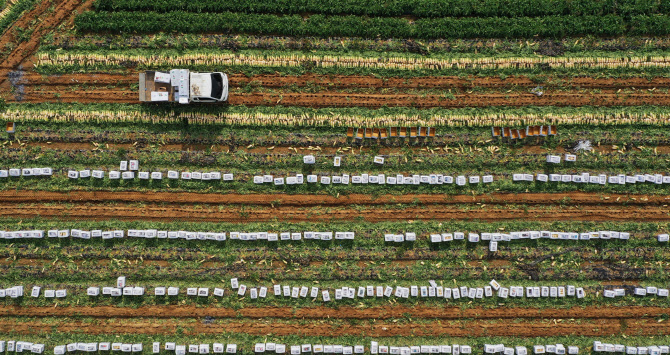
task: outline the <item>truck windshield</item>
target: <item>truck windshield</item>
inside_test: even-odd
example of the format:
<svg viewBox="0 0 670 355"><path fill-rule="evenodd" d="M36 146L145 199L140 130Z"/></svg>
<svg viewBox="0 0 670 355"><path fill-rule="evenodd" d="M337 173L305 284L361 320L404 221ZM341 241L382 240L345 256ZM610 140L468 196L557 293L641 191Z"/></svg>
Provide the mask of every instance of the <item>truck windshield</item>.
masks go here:
<svg viewBox="0 0 670 355"><path fill-rule="evenodd" d="M218 100L221 99L223 90L223 80L221 74L216 73L212 73L211 75L212 89L211 97Z"/></svg>

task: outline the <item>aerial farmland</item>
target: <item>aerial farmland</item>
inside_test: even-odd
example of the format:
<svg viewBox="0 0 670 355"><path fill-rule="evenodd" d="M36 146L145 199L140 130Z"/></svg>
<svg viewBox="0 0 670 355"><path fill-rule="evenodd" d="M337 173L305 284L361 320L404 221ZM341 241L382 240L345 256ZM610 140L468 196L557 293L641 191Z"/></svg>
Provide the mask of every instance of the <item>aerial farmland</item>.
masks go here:
<svg viewBox="0 0 670 355"><path fill-rule="evenodd" d="M200 0L0 0L0 183L0 354L66 355L352 354L551 355L670 355L670 4L667 0Z"/></svg>

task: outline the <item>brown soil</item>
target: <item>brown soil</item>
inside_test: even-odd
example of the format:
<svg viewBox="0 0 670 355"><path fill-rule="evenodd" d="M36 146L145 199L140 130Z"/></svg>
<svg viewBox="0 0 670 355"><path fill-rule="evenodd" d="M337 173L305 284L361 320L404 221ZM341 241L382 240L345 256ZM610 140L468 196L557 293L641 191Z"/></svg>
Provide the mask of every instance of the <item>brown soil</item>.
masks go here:
<svg viewBox="0 0 670 355"><path fill-rule="evenodd" d="M22 190L0 190L0 202L26 203L31 202L51 202L62 201L83 203L96 202L132 202L233 205L278 206L306 207L321 206L380 205L406 203L419 203L423 205L448 205L471 204L502 205L516 204L533 205L555 205L559 204L578 205L614 206L624 204L631 206L664 206L670 203L670 196L664 195L602 194L581 192L559 193L533 193L511 194L497 193L481 195L409 194L399 195L386 195L374 196L362 194L350 194L337 197L326 195L293 195L280 193L274 194L223 194L180 192L132 192L86 191L58 192Z"/></svg>
<svg viewBox="0 0 670 355"><path fill-rule="evenodd" d="M670 94L662 93L635 93L631 94L605 93L561 92L547 93L540 97L527 93L491 94L459 94L448 97L441 95L352 94L337 92L326 93L244 93L231 95L228 103L232 105L261 106L272 106L277 105L311 107L359 107L378 108L383 106L428 108L435 107L451 108L466 107L509 106L517 107L530 105L539 106L627 106L650 105L670 105ZM45 102L69 102L92 103L97 102L120 103L138 103L137 92L123 88L109 89L82 89L65 86L48 87L27 87L22 102L34 103Z"/></svg>
<svg viewBox="0 0 670 355"><path fill-rule="evenodd" d="M639 208L606 206L538 208L518 208L513 206L503 209L485 207L474 209L464 209L457 206L429 205L422 208L414 208L390 209L382 207L372 207L362 210L343 207L335 208L314 207L307 209L285 206L270 208L249 209L243 207L211 207L147 204L141 206L119 203L112 205L89 204L70 206L47 206L40 204L25 204L18 206L13 203L0 203L0 217L25 218L43 218L107 220L114 219L123 220L172 221L247 222L276 221L289 222L324 222L340 220L356 220L360 219L370 222L413 220L467 220L500 221L532 218L537 221L562 221L566 220L587 221L670 221L670 207L651 207Z"/></svg>
<svg viewBox="0 0 670 355"><path fill-rule="evenodd" d="M566 336L653 335L670 335L670 323L636 319L596 319L588 322L571 320L551 321L523 321L511 323L507 320L501 321L430 321L418 323L414 322L405 323L377 321L354 325L322 321L315 323L282 322L250 320L228 320L224 323L205 324L201 323L184 323L180 320L162 319L158 321L150 319L110 319L98 320L94 323L69 320L56 323L40 321L6 320L0 325L0 331L7 333L34 334L57 331L67 333L104 334L183 334L188 335L234 333L240 333L262 336L266 335L281 336L287 335L308 336L349 336L353 335L374 337L393 336L446 336L461 337L484 336L517 336L526 337L549 336Z"/></svg>
<svg viewBox="0 0 670 355"><path fill-rule="evenodd" d="M498 77L474 77L466 79L451 76L441 77L397 78L378 78L370 76L319 75L311 74L296 76L270 75L257 75L248 77L241 74L230 74L229 79L230 88L246 86L273 88L289 86L302 87L313 85L322 86L329 88L376 88L421 89L442 89L455 88L466 90L476 87L485 88L534 87L539 84L526 77L518 76L502 79ZM121 74L106 74L102 73L88 74L43 75L32 73L23 77L21 84L30 85L72 85L76 84L101 85L137 84L137 73ZM568 78L541 84L546 88L551 87L569 87L589 89L615 89L624 88L647 89L670 87L670 78L654 78L650 80L642 78L610 79L584 77L586 78Z"/></svg>
<svg viewBox="0 0 670 355"><path fill-rule="evenodd" d="M135 318L139 317L160 318L200 318L208 316L216 318L235 318L239 317L254 318L319 319L323 318L344 319L376 319L411 318L456 320L466 318L498 320L496 319L562 319L577 318L616 319L625 318L654 319L667 314L668 309L664 307L577 307L566 309L548 308L544 309L530 308L511 308L503 307L494 309L450 307L417 307L394 306L360 308L348 307L306 307L302 308L286 307L261 307L236 309L217 307L200 307L184 305L176 306L143 306L138 308L106 306L88 307L83 306L69 307L27 307L2 305L0 309L0 317L69 317L78 316L108 318Z"/></svg>

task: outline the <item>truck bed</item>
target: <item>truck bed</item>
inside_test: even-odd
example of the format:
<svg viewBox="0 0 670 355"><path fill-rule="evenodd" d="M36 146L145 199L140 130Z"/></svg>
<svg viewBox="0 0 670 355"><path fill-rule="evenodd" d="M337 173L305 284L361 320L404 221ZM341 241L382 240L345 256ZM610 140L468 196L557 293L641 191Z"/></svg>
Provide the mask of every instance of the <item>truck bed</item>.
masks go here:
<svg viewBox="0 0 670 355"><path fill-rule="evenodd" d="M151 92L155 91L158 92L168 92L168 101L173 102L174 100L174 88L168 83L157 83L154 81L155 77L155 71L147 71L144 73L139 73L139 94L141 102L151 102Z"/></svg>

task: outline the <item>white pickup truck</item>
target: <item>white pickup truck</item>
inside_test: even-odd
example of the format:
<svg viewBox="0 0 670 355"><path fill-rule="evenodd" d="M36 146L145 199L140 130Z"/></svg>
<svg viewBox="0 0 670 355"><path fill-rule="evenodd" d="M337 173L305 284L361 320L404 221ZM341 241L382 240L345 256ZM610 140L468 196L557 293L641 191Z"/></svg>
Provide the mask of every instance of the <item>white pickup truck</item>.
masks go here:
<svg viewBox="0 0 670 355"><path fill-rule="evenodd" d="M199 73L191 72L187 69L174 69L169 72L148 71L139 74L139 98L141 102L177 102L182 104L186 104L194 102L225 102L228 98L228 78L226 74L220 72L206 73Z"/></svg>

